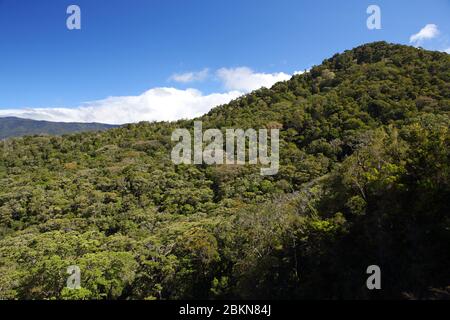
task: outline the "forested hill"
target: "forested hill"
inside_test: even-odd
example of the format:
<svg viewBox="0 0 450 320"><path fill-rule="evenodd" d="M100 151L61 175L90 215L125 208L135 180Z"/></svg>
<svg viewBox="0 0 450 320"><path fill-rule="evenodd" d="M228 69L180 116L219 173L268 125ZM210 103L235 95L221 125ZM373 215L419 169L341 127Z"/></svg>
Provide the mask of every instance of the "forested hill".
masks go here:
<svg viewBox="0 0 450 320"><path fill-rule="evenodd" d="M41 121L11 117L0 117L0 140L11 137L18 137L28 135L60 135L64 134L88 131L96 131L109 129L117 126L97 123L67 123L59 122Z"/></svg>
<svg viewBox="0 0 450 320"><path fill-rule="evenodd" d="M267 89L262 89L213 110L201 118L204 128L280 128L280 170L276 176L261 176L257 166L219 165L174 165L170 159L172 131L176 128L192 128L193 120L134 124L102 132L77 134L60 137L25 137L2 141L0 159L0 298L41 299L168 299L191 298L213 299L234 298L336 299L341 298L365 299L378 298L423 299L448 298L450 294L450 212L449 164L450 58L448 54L376 41L336 55L305 73ZM382 290L368 290L366 270L372 264L381 268ZM81 271L81 290L66 289L67 266L78 265Z"/></svg>

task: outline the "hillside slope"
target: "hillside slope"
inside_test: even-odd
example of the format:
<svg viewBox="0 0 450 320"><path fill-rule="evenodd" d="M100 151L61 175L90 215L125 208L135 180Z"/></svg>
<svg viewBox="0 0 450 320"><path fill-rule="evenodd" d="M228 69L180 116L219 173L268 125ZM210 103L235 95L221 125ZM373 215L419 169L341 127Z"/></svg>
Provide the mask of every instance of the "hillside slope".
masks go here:
<svg viewBox="0 0 450 320"><path fill-rule="evenodd" d="M64 134L88 131L97 131L109 129L118 126L96 123L67 123L59 122L39 121L27 119L23 119L14 117L0 117L0 140L5 138L25 136L26 135L60 135Z"/></svg>
<svg viewBox="0 0 450 320"><path fill-rule="evenodd" d="M170 159L172 131L176 128L193 128L193 119L169 123L138 123L98 133L84 133L61 137L26 137L3 141L0 160L0 298L33 299L37 298L96 299L262 298L355 299L386 298L441 298L450 296L450 209L449 164L450 58L448 54L381 42L375 42L335 55L307 73L277 84L270 89L261 89L213 110L201 118L204 128L280 128L280 170L276 176L261 176L257 166L174 165ZM382 272L382 290L368 290L366 268L371 265L379 265ZM82 290L70 290L65 287L69 265L80 266Z"/></svg>

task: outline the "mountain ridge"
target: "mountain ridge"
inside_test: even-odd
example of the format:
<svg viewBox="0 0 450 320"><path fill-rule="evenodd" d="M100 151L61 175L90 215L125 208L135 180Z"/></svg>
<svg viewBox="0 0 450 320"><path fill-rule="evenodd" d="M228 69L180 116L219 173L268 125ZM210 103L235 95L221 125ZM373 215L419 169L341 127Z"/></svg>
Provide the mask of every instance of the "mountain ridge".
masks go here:
<svg viewBox="0 0 450 320"><path fill-rule="evenodd" d="M37 120L15 117L5 116L0 118L0 140L13 137L17 137L29 135L58 135L88 131L104 130L116 127L116 125L112 125L99 123L61 122L56 122L41 120Z"/></svg>

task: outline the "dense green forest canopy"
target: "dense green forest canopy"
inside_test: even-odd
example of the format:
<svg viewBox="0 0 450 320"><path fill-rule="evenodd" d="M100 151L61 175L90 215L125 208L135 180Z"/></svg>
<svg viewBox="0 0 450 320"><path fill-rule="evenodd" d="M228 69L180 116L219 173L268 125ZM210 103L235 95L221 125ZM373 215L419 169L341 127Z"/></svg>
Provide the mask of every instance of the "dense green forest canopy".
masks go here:
<svg viewBox="0 0 450 320"><path fill-rule="evenodd" d="M31 136L1 141L0 168L0 299L115 299L244 298L302 299L441 298L450 296L449 126L450 96L450 58L449 54L377 41L334 56L308 72L244 96L226 105L217 107L201 118L204 128L280 128L280 170L276 176L261 176L256 165L175 165L170 161L171 133L176 128L193 128L193 120L131 124L106 131L57 136ZM366 287L367 266L379 265L382 272L382 290L369 291ZM81 290L66 289L67 268L76 264L81 270Z"/></svg>

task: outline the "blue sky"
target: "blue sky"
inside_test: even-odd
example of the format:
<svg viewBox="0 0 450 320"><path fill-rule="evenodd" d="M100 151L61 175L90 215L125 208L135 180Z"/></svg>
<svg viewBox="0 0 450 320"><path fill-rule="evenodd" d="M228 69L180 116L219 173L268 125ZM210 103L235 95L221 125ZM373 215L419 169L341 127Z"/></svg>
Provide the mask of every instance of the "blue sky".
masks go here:
<svg viewBox="0 0 450 320"><path fill-rule="evenodd" d="M171 120L199 115L215 105L229 100L260 86L270 86L274 81L286 79L295 72L307 69L336 53L364 43L380 40L398 43L420 45L424 48L443 51L450 48L450 0L444 0L347 1L255 0L42 0L0 0L0 115L14 115L31 118L64 121L95 121L116 123L144 120ZM371 4L377 4L381 10L382 30L369 30L366 26L367 15L366 8ZM68 30L66 26L67 6L77 4L81 10L81 30ZM410 38L428 25L415 42L410 44Z"/></svg>

